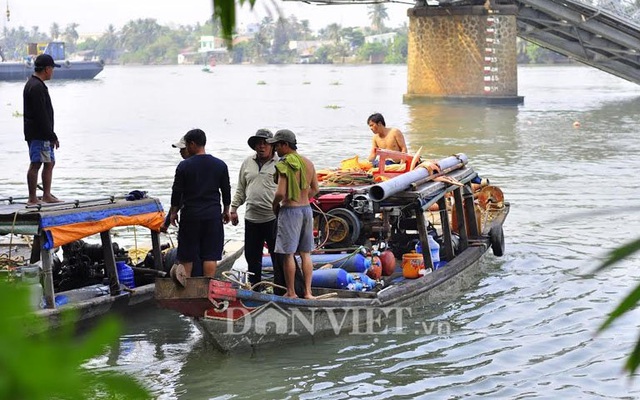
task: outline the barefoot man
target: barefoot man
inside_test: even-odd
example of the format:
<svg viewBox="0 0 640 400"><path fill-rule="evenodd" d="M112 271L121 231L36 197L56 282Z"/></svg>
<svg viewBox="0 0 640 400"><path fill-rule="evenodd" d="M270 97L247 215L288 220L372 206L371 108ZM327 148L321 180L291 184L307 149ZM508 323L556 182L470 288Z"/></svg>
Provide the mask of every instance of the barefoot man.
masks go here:
<svg viewBox="0 0 640 400"><path fill-rule="evenodd" d="M54 69L61 66L56 64L51 56L47 54L41 54L34 60L34 73L25 84L23 92L23 111L24 135L29 148L30 164L27 175L27 180L29 195L27 204L32 205L40 203L36 193L39 168L44 164L42 172L43 193L42 202L49 203L61 202L51 192L52 178L55 161L54 148L59 148L58 138L54 131L54 113L47 86L43 83L53 77Z"/></svg>
<svg viewBox="0 0 640 400"><path fill-rule="evenodd" d="M294 254L298 251L302 260L302 270L305 284L304 297L312 300L311 284L313 267L310 253L314 248L313 235L313 216L309 201L318 191L318 183L314 164L308 159L296 153L297 143L295 134L289 130L284 129L276 132L274 137L265 141L273 144L278 155L282 159L276 165L277 188L273 201L273 211L278 217L275 252L284 254L284 267L287 290L284 297L297 297L295 290L295 263Z"/></svg>
<svg viewBox="0 0 640 400"><path fill-rule="evenodd" d="M372 163L376 160L376 148L398 151L406 153L407 152L407 148L403 134L398 128L387 128L384 118L380 113L374 113L368 117L367 122L370 129L374 134L372 144L372 148L368 158ZM397 162L400 160L392 160Z"/></svg>

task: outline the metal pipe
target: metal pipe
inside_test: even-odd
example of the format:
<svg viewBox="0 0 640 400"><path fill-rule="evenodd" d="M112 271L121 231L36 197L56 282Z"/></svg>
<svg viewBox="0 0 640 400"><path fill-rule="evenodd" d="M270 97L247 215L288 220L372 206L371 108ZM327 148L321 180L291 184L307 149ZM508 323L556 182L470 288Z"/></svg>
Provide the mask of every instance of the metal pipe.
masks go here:
<svg viewBox="0 0 640 400"><path fill-rule="evenodd" d="M369 195L373 201L381 201L397 193L411 188L411 184L417 181L423 180L425 182L437 175L430 175L429 171L423 167L418 167L412 171L407 172L389 180L372 186L370 189ZM461 153L443 159L437 162L441 170L454 170L463 167L468 161L467 155Z"/></svg>

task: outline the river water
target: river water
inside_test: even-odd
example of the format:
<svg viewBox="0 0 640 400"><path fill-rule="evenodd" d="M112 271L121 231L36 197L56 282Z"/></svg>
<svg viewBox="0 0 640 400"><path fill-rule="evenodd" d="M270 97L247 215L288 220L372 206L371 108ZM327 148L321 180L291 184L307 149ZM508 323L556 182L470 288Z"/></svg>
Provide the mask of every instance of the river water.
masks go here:
<svg viewBox="0 0 640 400"><path fill-rule="evenodd" d="M640 204L636 172L640 169L640 87L587 67L520 67L518 92L526 98L520 107L491 107L464 105L406 105L401 101L406 88L406 66L217 66L208 74L196 66L142 67L107 67L96 79L86 82L49 82L56 115L56 128L61 142L54 174L54 193L64 199L92 198L142 189L168 203L174 170L180 156L169 146L190 128L201 127L208 135L208 151L228 162L233 183L242 159L251 153L245 139L258 128L288 128L298 134L299 151L313 159L318 168L338 166L340 160L356 155L367 157L371 139L365 118L374 111L384 113L388 125L402 129L412 152L423 146L426 157L439 158L463 151L479 174L500 186L513 207L505 225L506 253L501 259L487 254L478 275L463 287L450 289L444 299L418 309L404 323L409 327L445 320L451 331L420 334L350 335L226 356L209 347L189 320L161 309L144 310L128 317L119 345L87 366L117 370L137 377L160 399L302 398L306 399L383 398L640 398L640 386L626 377L621 368L639 333L638 311L631 312L599 336L594 333L605 316L640 279L637 256L595 276L590 273L607 251L640 233ZM22 131L22 82L0 84L0 186L1 196L26 194L25 176L28 162ZM226 228L227 237L242 239L242 226ZM126 230L119 240L131 240L132 234Z"/></svg>

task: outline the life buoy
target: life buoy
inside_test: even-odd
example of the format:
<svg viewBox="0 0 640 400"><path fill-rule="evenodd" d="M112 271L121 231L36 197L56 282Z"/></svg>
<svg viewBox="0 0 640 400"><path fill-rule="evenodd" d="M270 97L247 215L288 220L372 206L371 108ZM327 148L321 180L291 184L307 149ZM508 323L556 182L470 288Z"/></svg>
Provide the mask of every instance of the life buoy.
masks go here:
<svg viewBox="0 0 640 400"><path fill-rule="evenodd" d="M492 250L494 255L498 257L503 256L505 249L505 244L504 239L503 230L502 226L495 226L491 228L489 233L490 241Z"/></svg>

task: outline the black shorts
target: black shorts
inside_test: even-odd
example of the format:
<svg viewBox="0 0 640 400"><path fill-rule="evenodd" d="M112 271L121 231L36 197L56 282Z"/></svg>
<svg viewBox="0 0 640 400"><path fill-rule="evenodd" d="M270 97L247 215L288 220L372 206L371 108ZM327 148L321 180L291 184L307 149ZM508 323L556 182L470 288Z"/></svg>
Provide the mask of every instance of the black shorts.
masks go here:
<svg viewBox="0 0 640 400"><path fill-rule="evenodd" d="M181 262L193 262L199 258L202 261L216 261L221 260L222 256L224 239L224 230L221 216L217 218L201 220L186 220L180 221L178 236L178 242L177 259Z"/></svg>

